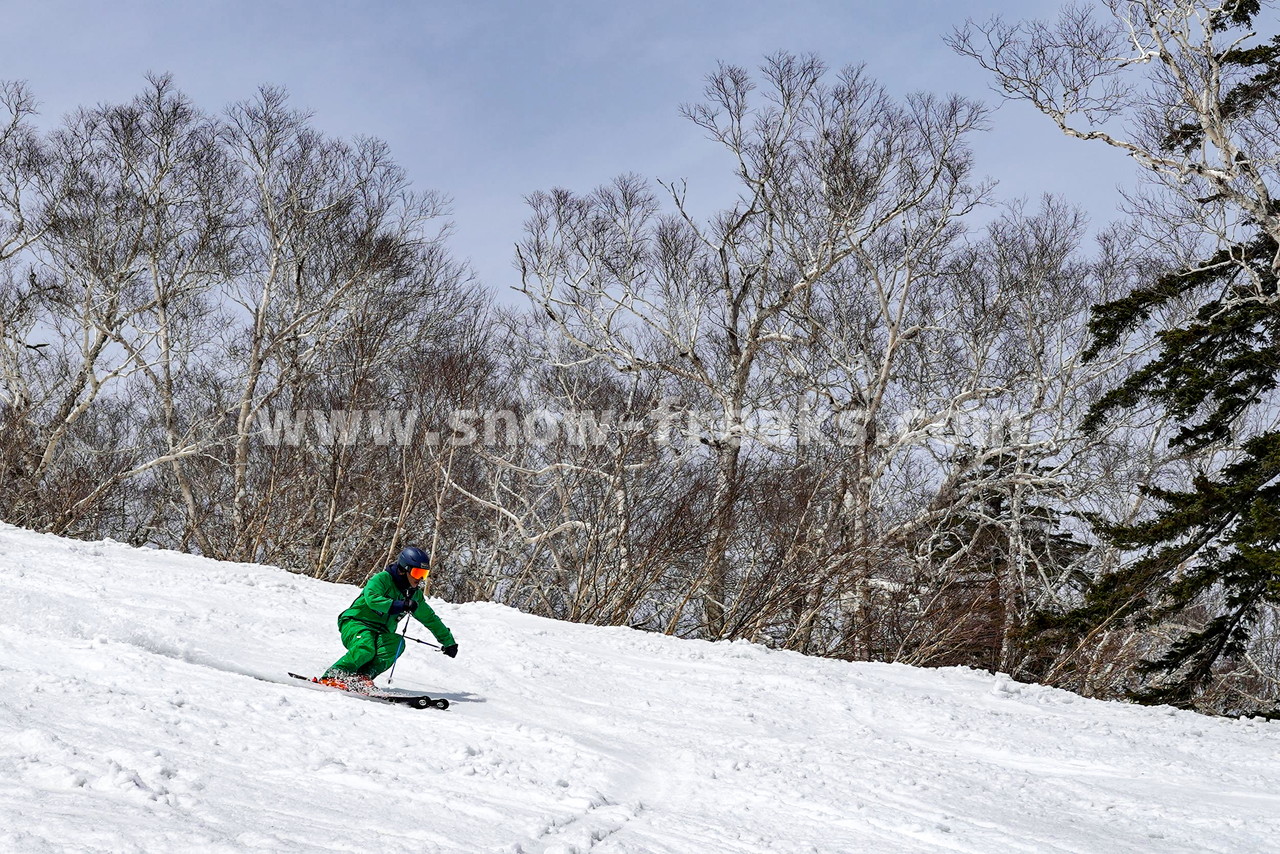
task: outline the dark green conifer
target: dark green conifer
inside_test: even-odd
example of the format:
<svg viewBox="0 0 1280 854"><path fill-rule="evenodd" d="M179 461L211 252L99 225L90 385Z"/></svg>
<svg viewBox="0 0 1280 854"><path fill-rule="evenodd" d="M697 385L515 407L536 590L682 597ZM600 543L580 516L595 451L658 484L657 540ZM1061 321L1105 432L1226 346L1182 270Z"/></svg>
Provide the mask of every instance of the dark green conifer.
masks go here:
<svg viewBox="0 0 1280 854"><path fill-rule="evenodd" d="M1274 233L1255 217L1245 222L1239 239L1189 267L1163 274L1152 285L1094 309L1091 356L1115 345L1164 306L1190 301L1201 306L1190 321L1158 332L1158 354L1099 400L1090 413L1085 428L1095 428L1117 410L1153 402L1173 416L1179 426L1169 445L1191 452L1236 448L1231 465L1195 476L1188 490L1147 489L1161 507L1155 517L1130 525L1098 527L1109 542L1138 556L1117 572L1102 575L1089 585L1082 606L1061 615L1042 615L1036 627L1058 643L1082 645L1102 629L1120 626L1186 625L1163 651L1138 667L1147 678L1131 695L1141 701L1201 708L1202 693L1220 671L1244 652L1264 604L1280 604L1280 431L1251 431L1245 416L1268 412L1280 375L1280 303L1277 299L1277 268L1280 252ZM1220 64L1253 72L1220 98L1222 117L1229 122L1259 110L1276 110L1280 83L1280 40L1261 46L1228 48L1218 58ZM1165 153L1189 153L1206 142L1201 124L1180 123L1162 140ZM1213 24L1222 32L1253 26L1258 2L1227 4ZM1216 711L1257 711L1248 698L1240 697L1216 702ZM1269 201L1269 214L1280 214L1280 203ZM1196 200L1212 205L1218 198Z"/></svg>

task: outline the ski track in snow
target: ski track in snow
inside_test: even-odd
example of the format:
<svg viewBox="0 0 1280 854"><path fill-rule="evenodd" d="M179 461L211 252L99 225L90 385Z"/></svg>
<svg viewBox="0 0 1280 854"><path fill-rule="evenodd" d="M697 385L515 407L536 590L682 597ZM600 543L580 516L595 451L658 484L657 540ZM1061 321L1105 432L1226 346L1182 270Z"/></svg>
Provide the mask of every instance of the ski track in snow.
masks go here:
<svg viewBox="0 0 1280 854"><path fill-rule="evenodd" d="M1099 702L977 671L826 661L739 642L713 644L535 618L498 605L433 603L461 644L456 661L412 644L396 671L395 687L427 690L454 703L447 713L369 703L290 681L285 672L319 672L342 652L334 620L357 591L257 565L219 563L176 553L68 540L0 526L0 852L504 852L508 854L839 854L857 852L1272 852L1280 850L1280 723L1221 720L1168 709Z"/></svg>

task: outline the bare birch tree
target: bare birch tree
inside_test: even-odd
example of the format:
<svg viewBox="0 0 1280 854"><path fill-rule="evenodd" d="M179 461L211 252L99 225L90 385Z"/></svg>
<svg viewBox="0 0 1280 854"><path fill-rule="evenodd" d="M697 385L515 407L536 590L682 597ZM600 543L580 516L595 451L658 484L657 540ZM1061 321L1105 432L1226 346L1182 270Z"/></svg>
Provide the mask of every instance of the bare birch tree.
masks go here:
<svg viewBox="0 0 1280 854"><path fill-rule="evenodd" d="M896 104L859 69L847 69L832 83L823 82L827 68L815 58L778 55L762 69L766 88L760 94L746 70L724 66L709 79L706 103L685 109L688 116L731 154L742 189L741 201L703 226L687 214L682 189L673 188L674 211L662 216L657 196L636 177L625 177L584 197L563 190L530 197L533 214L520 253L526 293L589 358L602 360L619 372L650 371L689 403L710 407L715 421L700 439L714 458L715 474L704 559L688 582L683 600L699 610L674 609L667 631L697 630L713 637L723 635L731 590L730 544L742 485L742 445L749 411L781 405L766 369L806 330L797 330L790 315L800 301L846 259L899 229L922 241L982 198L982 188L967 185L968 158L961 139L983 121L983 108L966 100L918 96Z"/></svg>
<svg viewBox="0 0 1280 854"><path fill-rule="evenodd" d="M446 248L445 199L413 190L382 142L368 139L350 143L327 138L272 88L220 116L199 110L163 75L128 103L82 109L43 136L30 125L33 101L23 86L0 88L8 120L0 130L0 409L4 518L46 529L197 549L210 556L271 558L295 568L346 577L373 565L398 538L414 538L431 523L416 502L444 489L417 415L440 422L484 380L489 360L469 357L485 351L484 300ZM320 413L313 426L338 434L273 446L261 416L276 405ZM337 430L339 417L361 417L368 410L383 422Z"/></svg>

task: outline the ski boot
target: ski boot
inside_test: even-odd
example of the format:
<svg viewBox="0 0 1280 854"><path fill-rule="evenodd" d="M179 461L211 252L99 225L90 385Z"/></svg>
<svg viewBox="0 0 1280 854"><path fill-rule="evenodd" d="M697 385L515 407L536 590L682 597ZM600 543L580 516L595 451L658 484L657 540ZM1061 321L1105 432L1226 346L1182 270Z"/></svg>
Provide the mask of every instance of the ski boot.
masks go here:
<svg viewBox="0 0 1280 854"><path fill-rule="evenodd" d="M372 693L375 687L373 680L369 677L359 673L332 670L327 672L317 681L321 684L357 693L367 694Z"/></svg>

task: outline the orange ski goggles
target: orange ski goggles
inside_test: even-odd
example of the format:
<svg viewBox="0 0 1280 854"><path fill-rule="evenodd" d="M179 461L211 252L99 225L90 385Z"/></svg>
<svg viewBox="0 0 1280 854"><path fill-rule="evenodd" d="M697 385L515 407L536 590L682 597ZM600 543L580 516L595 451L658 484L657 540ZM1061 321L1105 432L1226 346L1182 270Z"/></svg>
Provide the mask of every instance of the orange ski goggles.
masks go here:
<svg viewBox="0 0 1280 854"><path fill-rule="evenodd" d="M430 571L428 567L410 567L406 569L408 576L415 580L421 580L427 577Z"/></svg>

